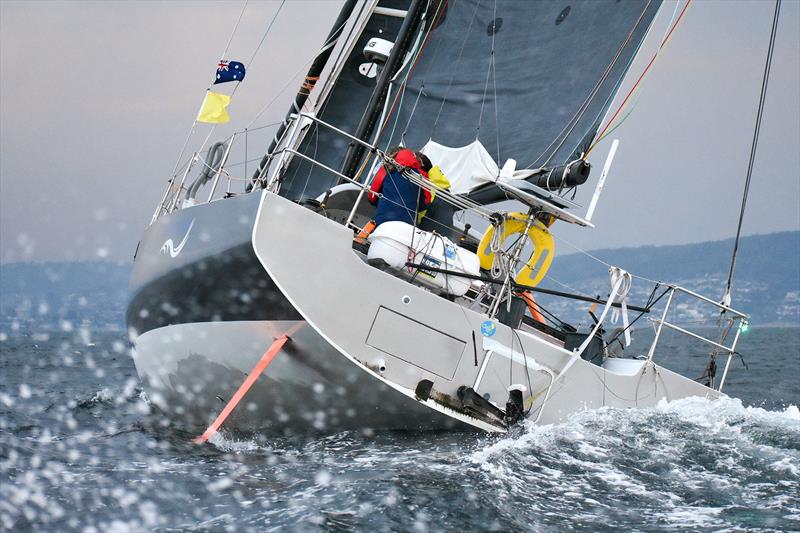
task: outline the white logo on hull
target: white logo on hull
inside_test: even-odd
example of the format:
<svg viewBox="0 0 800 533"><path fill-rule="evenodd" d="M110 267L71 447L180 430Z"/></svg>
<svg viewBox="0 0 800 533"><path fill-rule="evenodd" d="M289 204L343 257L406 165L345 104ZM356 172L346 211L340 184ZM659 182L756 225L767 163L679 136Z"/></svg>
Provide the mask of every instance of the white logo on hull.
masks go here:
<svg viewBox="0 0 800 533"><path fill-rule="evenodd" d="M167 239L162 246L160 251L165 254L167 253L173 258L177 257L180 253L185 245L187 241L195 220L193 219L185 235L177 247L174 247L174 243L172 239Z"/></svg>

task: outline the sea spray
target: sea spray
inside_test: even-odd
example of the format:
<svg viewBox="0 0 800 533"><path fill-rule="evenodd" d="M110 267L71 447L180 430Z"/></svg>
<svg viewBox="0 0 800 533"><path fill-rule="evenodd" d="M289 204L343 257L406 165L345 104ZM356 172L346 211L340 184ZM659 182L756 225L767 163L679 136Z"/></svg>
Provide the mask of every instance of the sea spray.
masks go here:
<svg viewBox="0 0 800 533"><path fill-rule="evenodd" d="M55 332L44 342L17 335L3 342L0 406L0 528L17 531L198 529L252 531L287 529L460 530L600 531L605 530L737 530L784 531L800 529L800 414L796 387L798 330L779 330L747 337L762 362L731 373L728 393L745 398L687 399L644 409L600 409L577 413L560 424L541 426L527 424L507 435L458 432L421 433L360 431L312 435L235 434L224 429L204 446L192 444L196 431L173 425L142 393L131 359L119 349L125 333L92 332L94 347L84 347L77 332Z"/></svg>

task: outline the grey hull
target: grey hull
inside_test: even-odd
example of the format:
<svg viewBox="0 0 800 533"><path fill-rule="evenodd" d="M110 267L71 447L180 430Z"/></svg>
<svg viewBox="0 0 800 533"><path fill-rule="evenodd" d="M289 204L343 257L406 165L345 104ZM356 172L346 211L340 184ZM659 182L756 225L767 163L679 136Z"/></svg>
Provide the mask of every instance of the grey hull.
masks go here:
<svg viewBox="0 0 800 533"><path fill-rule="evenodd" d="M274 284L257 259L252 248L252 231L261 195L251 194L187 208L163 216L146 231L138 248L131 283L127 319L137 371L151 400L180 427L201 430L212 422L276 337L292 331L291 341L280 352L222 427L247 431L290 432L331 431L366 428L423 430L460 428L463 424L433 412L368 375L372 371L351 364L309 327Z"/></svg>
<svg viewBox="0 0 800 533"><path fill-rule="evenodd" d="M423 403L435 411L446 413L483 430L504 431L502 421L488 419L462 405L460 393L467 386L504 409L510 384L526 387L525 400L529 418L540 423L556 422L579 410L604 406L624 407L651 406L658 402L692 396L719 397L720 393L648 361L609 359L600 367L584 360L551 339L491 321L487 317L364 263L351 249L352 231L269 192L264 193L253 235L254 248L267 273L313 329L356 366L364 368L384 367L376 377L413 400L417 386L424 380L433 383L431 396ZM280 230L278 224L304 229L301 236Z"/></svg>
<svg viewBox="0 0 800 533"><path fill-rule="evenodd" d="M275 321L300 320L300 316L276 288L256 258L251 243L252 230L259 203L257 194L248 194L183 209L162 216L146 230L138 246L129 288L130 298L126 313L127 326L133 337L160 327L184 323L232 321Z"/></svg>
<svg viewBox="0 0 800 533"><path fill-rule="evenodd" d="M279 433L300 433L349 430L428 430L469 428L451 418L433 411L384 384L370 375L372 371L352 364L302 321L238 321L179 324L155 329L138 336L133 355L136 367L151 401L181 427L201 431L214 419L254 367L275 338L288 332L292 336L223 425L225 429Z"/></svg>
<svg viewBox="0 0 800 533"><path fill-rule="evenodd" d="M372 429L426 430L476 428L488 431L505 431L504 424L462 409L458 389L468 386L503 409L509 384L524 384L529 418L540 423L555 422L578 410L603 406L634 407L689 396L718 397L719 393L651 363L624 360L600 367L588 363L546 339L499 324L490 339L481 334L486 317L365 264L351 249L352 233L342 225L268 192L218 201L163 217L144 236L135 267L128 321L132 335L135 365L153 402L181 426L201 430L214 419L277 337L289 333L291 338L224 424L224 428L272 433ZM432 396L420 402L414 391L423 379L433 382ZM183 250L174 255L164 250L168 239Z"/></svg>

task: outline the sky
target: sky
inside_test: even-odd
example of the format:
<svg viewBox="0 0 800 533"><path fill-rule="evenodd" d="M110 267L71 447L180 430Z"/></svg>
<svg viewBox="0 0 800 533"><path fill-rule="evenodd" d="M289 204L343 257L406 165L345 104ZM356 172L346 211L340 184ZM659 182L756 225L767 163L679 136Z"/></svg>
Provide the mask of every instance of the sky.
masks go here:
<svg viewBox="0 0 800 533"><path fill-rule="evenodd" d="M160 199L221 54L243 7L241 2L4 2L0 2L0 261L99 260L130 261L139 238ZM727 238L735 234L773 13L773 2L700 0L692 3L684 20L642 84L632 114L614 135L599 145L590 158L595 167L589 183L580 190L577 201L587 206L613 137L621 143L593 220L596 229L556 226L558 237L583 249L654 244L677 244ZM800 1L784 0L757 156L743 230L747 234L800 229ZM339 11L339 0L287 1L230 105L231 123L213 133L216 140L256 119L254 127L282 119L304 72ZM247 60L255 50L279 2L249 2L226 57ZM668 0L656 21L646 50L652 50L663 35L675 4ZM249 159L266 149L266 131L248 138ZM196 148L210 130L204 124L194 133L189 146ZM650 58L644 53L630 70L637 75Z"/></svg>

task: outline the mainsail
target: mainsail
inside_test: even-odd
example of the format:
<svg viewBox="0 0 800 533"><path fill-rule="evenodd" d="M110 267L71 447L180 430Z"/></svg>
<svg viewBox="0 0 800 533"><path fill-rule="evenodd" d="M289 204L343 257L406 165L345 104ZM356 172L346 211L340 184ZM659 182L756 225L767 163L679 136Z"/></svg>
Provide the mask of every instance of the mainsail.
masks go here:
<svg viewBox="0 0 800 533"><path fill-rule="evenodd" d="M660 5L660 1L570 0L547 2L521 2L513 0L457 0L447 4L440 23L408 79L401 78L394 83L403 100L395 117L389 118L398 124L393 136L387 131L381 135L382 145L400 141L411 147L423 146L430 139L451 147L465 146L478 139L501 166L509 157L515 159L519 169L562 164L579 157L593 137L620 80L625 73Z"/></svg>
<svg viewBox="0 0 800 533"><path fill-rule="evenodd" d="M507 159L515 159L517 169L559 166L581 157L596 134L597 129L661 4L661 0L564 0L551 2L506 0L429 0L413 47L409 49L404 66L394 77L379 110L381 119L371 131L362 132L365 140L375 142L382 148L399 143L419 150L431 140L448 147L462 147L478 141L501 167ZM375 87L375 77L364 75L362 49L371 37L390 38L399 30L402 19L373 14L353 49L331 95L318 109L318 116L344 130L353 133L360 118L377 110L364 108L373 91L386 91L385 87ZM294 199L318 195L337 182L335 175L295 161L286 173L281 194ZM333 168L340 168L349 143L343 137L312 127L299 151ZM380 2L396 8L408 7L409 2Z"/></svg>

